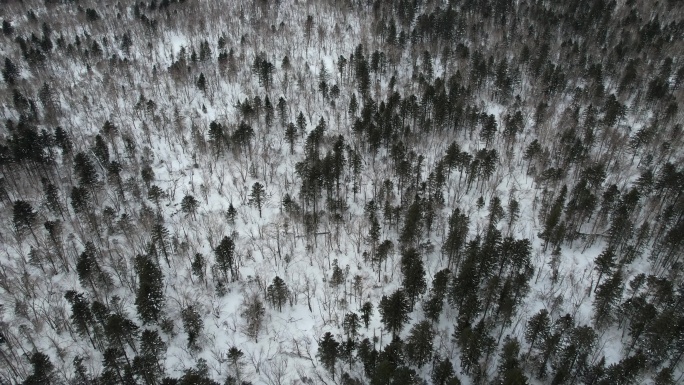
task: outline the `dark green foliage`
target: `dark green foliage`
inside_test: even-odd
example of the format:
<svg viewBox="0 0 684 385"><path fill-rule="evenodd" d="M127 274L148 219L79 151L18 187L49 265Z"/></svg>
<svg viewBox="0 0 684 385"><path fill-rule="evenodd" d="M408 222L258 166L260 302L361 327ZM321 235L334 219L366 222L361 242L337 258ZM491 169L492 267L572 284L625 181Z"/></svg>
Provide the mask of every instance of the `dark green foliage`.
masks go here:
<svg viewBox="0 0 684 385"><path fill-rule="evenodd" d="M517 339L507 336L504 343L500 356L499 365L497 372L497 383L504 385L527 385L528 383L527 379L524 373L519 359L520 345Z"/></svg>
<svg viewBox="0 0 684 385"><path fill-rule="evenodd" d="M276 307L278 311L282 311L282 307L287 301L289 295L289 291L284 281L280 277L276 276L273 280L271 285L268 286L267 291L267 299L271 304L272 306Z"/></svg>
<svg viewBox="0 0 684 385"><path fill-rule="evenodd" d="M528 321L525 331L525 341L530 345L528 355L539 341L545 341L549 337L550 329L550 323L551 321L547 309L541 309L538 313L532 316Z"/></svg>
<svg viewBox="0 0 684 385"><path fill-rule="evenodd" d="M187 344L188 348L194 351L198 351L202 349L198 342L204 328L204 324L201 316L194 306L191 305L184 308L181 313L181 317L185 331L187 335Z"/></svg>
<svg viewBox="0 0 684 385"><path fill-rule="evenodd" d="M434 332L429 321L422 321L413 325L406 342L405 349L407 361L412 364L421 367L429 361L432 355L433 347Z"/></svg>
<svg viewBox="0 0 684 385"><path fill-rule="evenodd" d="M36 222L38 217L32 206L29 202L21 200L16 200L13 205L13 222L15 229L17 233L21 234L28 230L29 232L33 233L33 228Z"/></svg>
<svg viewBox="0 0 684 385"><path fill-rule="evenodd" d="M190 215L194 218L197 211L198 205L199 207L199 202L191 195L185 195L181 202L181 209L186 215Z"/></svg>
<svg viewBox="0 0 684 385"><path fill-rule="evenodd" d="M138 280L139 284L136 293L135 303L138 313L143 324L156 323L159 321L165 299L164 295L163 276L159 266L147 255L137 255L135 258L135 269L138 276Z"/></svg>
<svg viewBox="0 0 684 385"><path fill-rule="evenodd" d="M398 289L388 297L383 295L379 305L379 311L381 316L381 320L386 330L390 332L394 335L398 334L409 320L410 307L410 303L403 290Z"/></svg>
<svg viewBox="0 0 684 385"><path fill-rule="evenodd" d="M5 82L10 85L14 85L19 77L19 69L9 58L5 58L4 65L2 72L3 77ZM5 19L3 22L3 31L8 31L12 29ZM6 30L4 27L6 22L9 27Z"/></svg>
<svg viewBox="0 0 684 385"><path fill-rule="evenodd" d="M348 338L355 340L357 334L361 324L359 316L356 313L352 312L351 313L347 313L344 317L342 325L343 325L343 329Z"/></svg>
<svg viewBox="0 0 684 385"><path fill-rule="evenodd" d="M65 293L65 298L70 304L72 313L70 318L74 327L79 334L83 336L87 335L94 347L95 343L91 334L90 328L94 325L95 319L90 307L90 303L83 293L79 293L73 290L70 290Z"/></svg>
<svg viewBox="0 0 684 385"><path fill-rule="evenodd" d="M93 189L99 181L99 176L97 172L94 164L89 157L82 152L80 152L75 155L74 160L74 172L78 179L81 186L89 189Z"/></svg>
<svg viewBox="0 0 684 385"><path fill-rule="evenodd" d="M442 247L442 251L448 256L448 267L450 268L453 262L457 268L460 263L460 253L465 244L469 229L469 217L458 208L454 208L449 218L448 227L448 235Z"/></svg>
<svg viewBox="0 0 684 385"><path fill-rule="evenodd" d="M258 208L259 213L259 217L261 218L262 212L262 208L265 202L266 198L266 192L264 187L260 182L255 182L252 187L249 197L249 204L254 206Z"/></svg>
<svg viewBox="0 0 684 385"><path fill-rule="evenodd" d="M252 295L244 300L243 309L240 315L246 320L245 330L246 334L256 342L258 341L258 336L261 330L265 314L265 310L261 298L257 295Z"/></svg>
<svg viewBox="0 0 684 385"><path fill-rule="evenodd" d="M364 322L364 326L368 329L371 317L372 317L373 311L373 304L370 302L365 302L362 306L360 310L361 314L361 318Z"/></svg>
<svg viewBox="0 0 684 385"><path fill-rule="evenodd" d="M335 376L335 367L337 360L338 356L339 342L337 342L330 332L326 332L319 342L318 345L318 351L317 355L319 358L323 366L331 373L333 380Z"/></svg>
<svg viewBox="0 0 684 385"><path fill-rule="evenodd" d="M217 265L220 271L223 273L224 279L228 280L228 272L230 272L232 278L235 279L236 278L235 273L235 245L232 239L226 236L225 235L219 244L214 251Z"/></svg>
<svg viewBox="0 0 684 385"><path fill-rule="evenodd" d="M163 362L166 351L166 345L162 340L157 331L147 329L142 332L140 339L140 354L135 357L132 364L133 371L144 384L149 385L157 384L163 376L164 372Z"/></svg>
<svg viewBox="0 0 684 385"><path fill-rule="evenodd" d="M49 357L43 353L37 352L30 355L29 360L33 368L33 372L27 377L23 383L23 385L48 385L57 384L54 373L54 366L51 362Z"/></svg>
<svg viewBox="0 0 684 385"><path fill-rule="evenodd" d="M437 322L443 309L443 305L446 294L451 273L448 269L443 269L435 274L433 281L432 287L430 291L430 295L427 300L423 304L423 309L427 318L433 322Z"/></svg>
<svg viewBox="0 0 684 385"><path fill-rule="evenodd" d="M409 302L409 309L412 310L419 296L425 292L427 287L423 265L421 257L416 249L410 248L405 251L402 255L401 262L401 269L403 276L403 282L402 280L403 289Z"/></svg>
<svg viewBox="0 0 684 385"><path fill-rule="evenodd" d="M439 357L435 357L435 363L431 378L434 385L460 385L460 382L456 376L453 366L451 362L447 357L442 361Z"/></svg>

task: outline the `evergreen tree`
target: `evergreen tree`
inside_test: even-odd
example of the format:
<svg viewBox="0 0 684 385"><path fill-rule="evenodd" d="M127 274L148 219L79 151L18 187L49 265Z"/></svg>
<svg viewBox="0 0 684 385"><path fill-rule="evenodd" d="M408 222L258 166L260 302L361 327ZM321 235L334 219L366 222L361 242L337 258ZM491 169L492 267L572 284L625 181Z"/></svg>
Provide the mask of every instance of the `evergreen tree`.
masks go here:
<svg viewBox="0 0 684 385"><path fill-rule="evenodd" d="M205 77L203 73L200 73L199 77L197 78L196 85L199 90L203 92L206 92L207 86L207 82Z"/></svg>
<svg viewBox="0 0 684 385"><path fill-rule="evenodd" d="M594 261L595 265L594 269L599 273L596 284L594 292L597 291L602 279L604 275L610 274L612 270L615 266L615 254L613 248L609 247L604 250L596 257Z"/></svg>
<svg viewBox="0 0 684 385"><path fill-rule="evenodd" d="M373 304L370 302L365 302L362 306L360 310L361 314L361 318L363 322L366 329L368 329L373 312Z"/></svg>
<svg viewBox="0 0 684 385"><path fill-rule="evenodd" d="M199 340L200 337L204 328L204 324L200 314L193 305L189 305L181 311L181 317L184 329L187 335L187 347L193 351L200 351Z"/></svg>
<svg viewBox="0 0 684 385"><path fill-rule="evenodd" d="M330 332L326 332L319 342L318 345L318 351L317 355L321 361L322 364L331 374L334 381L335 375L335 367L337 360L339 352L339 344Z"/></svg>
<svg viewBox="0 0 684 385"><path fill-rule="evenodd" d="M447 357L443 360L439 359L439 357L435 357L435 363L431 378L434 385L460 385L460 382L456 376L451 362Z"/></svg>
<svg viewBox="0 0 684 385"><path fill-rule="evenodd" d="M135 258L135 269L138 275L138 287L136 293L135 303L138 313L143 324L154 323L158 322L160 317L165 299L164 295L163 280L163 275L157 264L147 255L137 255Z"/></svg>
<svg viewBox="0 0 684 385"><path fill-rule="evenodd" d="M9 85L14 85L19 78L19 69L9 58L5 58L4 67L2 71L3 78L5 82ZM5 21L2 23L4 27L4 25Z"/></svg>
<svg viewBox="0 0 684 385"><path fill-rule="evenodd" d="M187 195L182 199L181 204L181 210L187 215L191 215L194 220L196 214L199 203L192 195Z"/></svg>
<svg viewBox="0 0 684 385"><path fill-rule="evenodd" d="M264 187L260 182L255 182L252 187L251 192L249 198L249 204L257 207L259 214L260 219L262 215L262 208L265 202L266 198L266 192Z"/></svg>
<svg viewBox="0 0 684 385"><path fill-rule="evenodd" d="M400 237L401 244L405 247L409 247L414 246L421 234L422 215L421 210L420 198L416 197L414 201L410 206L407 212L401 232Z"/></svg>
<svg viewBox="0 0 684 385"><path fill-rule="evenodd" d="M65 298L71 305L72 313L70 317L73 324L76 330L82 337L87 335L93 346L95 349L96 345L90 332L90 328L95 321L94 317L91 311L89 302L83 293L79 293L73 290L70 290L65 293Z"/></svg>
<svg viewBox="0 0 684 385"><path fill-rule="evenodd" d="M88 156L83 153L84 152L80 152L75 155L74 160L74 171L79 181L80 186L87 188L92 191L95 187L99 180L99 176L97 173L95 166Z"/></svg>
<svg viewBox="0 0 684 385"><path fill-rule="evenodd" d="M401 269L403 276L403 282L402 280L403 289L409 302L409 308L411 312L418 297L418 296L424 293L427 286L425 278L425 273L421 257L416 249L410 248L405 251L402 255L401 262Z"/></svg>
<svg viewBox="0 0 684 385"><path fill-rule="evenodd" d="M430 292L430 297L423 304L423 309L427 318L433 322L437 322L443 309L443 304L446 294L451 273L448 269L443 269L435 274Z"/></svg>
<svg viewBox="0 0 684 385"><path fill-rule="evenodd" d="M453 262L455 262L455 267L458 268L460 261L460 253L465 244L466 238L469 231L469 217L462 213L459 208L454 208L448 222L448 233L445 241L442 247L442 252L446 254L448 258L447 268L451 268Z"/></svg>
<svg viewBox="0 0 684 385"><path fill-rule="evenodd" d="M267 291L267 298L271 305L278 308L278 311L282 311L282 306L287 300L288 294L289 296L289 291L284 281L280 277L276 276L273 280L271 285L268 286Z"/></svg>
<svg viewBox="0 0 684 385"><path fill-rule="evenodd" d="M159 216L152 227L151 238L154 243L152 245L157 245L161 250L166 262L168 267L170 267L170 260L168 255L169 243L169 232L167 228L166 228L161 221L163 219ZM156 251L154 254L156 255Z"/></svg>
<svg viewBox="0 0 684 385"><path fill-rule="evenodd" d="M520 345L516 338L511 338L507 336L504 342L500 357L496 383L504 385L527 385L528 381L524 373L519 359Z"/></svg>
<svg viewBox="0 0 684 385"><path fill-rule="evenodd" d="M540 311L529 319L525 331L525 340L530 345L528 350L527 355L531 352L537 342L545 341L549 337L550 331L550 318L547 309L541 309Z"/></svg>
<svg viewBox="0 0 684 385"><path fill-rule="evenodd" d="M48 385L57 384L54 371L54 366L51 362L49 357L43 353L39 352L36 352L30 355L29 360L33 368L33 372L27 377L23 383L23 385Z"/></svg>
<svg viewBox="0 0 684 385"><path fill-rule="evenodd" d="M404 328L405 323L409 321L410 303L403 290L398 289L388 297L387 296L383 296L380 302L379 309L381 320L385 327L385 329L391 332L394 337Z"/></svg>
<svg viewBox="0 0 684 385"><path fill-rule="evenodd" d="M21 234L28 230L32 234L38 246L39 242L33 229L38 217L38 215L29 202L22 200L16 200L13 205L13 222L15 229L18 234Z"/></svg>
<svg viewBox="0 0 684 385"><path fill-rule="evenodd" d="M243 310L241 313L242 317L246 319L246 326L245 328L246 334L256 342L258 342L258 336L263 324L265 314L265 310L261 298L257 295L252 295L245 299L243 305Z"/></svg>
<svg viewBox="0 0 684 385"><path fill-rule="evenodd" d="M342 323L344 332L347 336L348 340L349 339L355 340L359 329L361 325L360 317L354 312L350 312L345 315Z"/></svg>
<svg viewBox="0 0 684 385"><path fill-rule="evenodd" d="M142 380L145 385L154 385L159 383L164 373L164 368L162 362L164 360L167 347L156 330L145 329L140 336L140 352L134 359L132 364L133 372Z"/></svg>
<svg viewBox="0 0 684 385"><path fill-rule="evenodd" d="M405 346L406 355L408 362L419 367L421 367L429 361L432 355L434 332L429 321L422 321L413 325Z"/></svg>
<svg viewBox="0 0 684 385"><path fill-rule="evenodd" d="M594 304L594 319L596 327L600 330L611 324L614 318L614 311L621 297L623 288L622 283L622 272L618 270L605 282L597 287L597 289Z"/></svg>
<svg viewBox="0 0 684 385"><path fill-rule="evenodd" d="M224 237L214 251L215 255L216 263L220 271L223 273L224 279L228 280L228 272L230 271L232 277L235 279L235 245L232 239L226 236Z"/></svg>

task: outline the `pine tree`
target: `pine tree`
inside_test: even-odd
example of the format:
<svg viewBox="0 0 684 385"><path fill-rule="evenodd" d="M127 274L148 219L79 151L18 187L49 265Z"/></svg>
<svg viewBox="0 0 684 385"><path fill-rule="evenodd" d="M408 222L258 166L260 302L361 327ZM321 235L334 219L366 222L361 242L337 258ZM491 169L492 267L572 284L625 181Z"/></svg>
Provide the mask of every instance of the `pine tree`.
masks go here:
<svg viewBox="0 0 684 385"><path fill-rule="evenodd" d="M48 385L57 384L54 371L54 366L51 362L49 357L45 354L40 352L31 353L29 360L33 368L33 373L28 376L23 383L23 385Z"/></svg>
<svg viewBox="0 0 684 385"><path fill-rule="evenodd" d="M547 339L550 333L550 318L547 309L541 309L540 311L529 319L525 331L525 341L530 345L528 350L527 355L531 352L537 342L543 341Z"/></svg>
<svg viewBox="0 0 684 385"><path fill-rule="evenodd" d="M65 298L71 305L72 314L71 314L70 318L76 330L81 336L87 336L95 349L96 345L91 334L90 329L95 320L90 308L90 304L89 302L83 293L79 293L73 290L70 290L65 293Z"/></svg>
<svg viewBox="0 0 684 385"><path fill-rule="evenodd" d="M224 237L214 251L215 255L216 263L220 271L223 273L224 279L228 280L228 272L230 271L232 279L235 279L235 254L234 256L235 249L235 245L232 238L225 236Z"/></svg>
<svg viewBox="0 0 684 385"><path fill-rule="evenodd" d="M448 222L448 234L444 243L443 242L442 250L448 257L448 262L447 267L451 268L453 262L455 262L455 267L458 268L460 261L460 253L465 244L466 238L469 231L469 217L462 213L459 208L454 208Z"/></svg>
<svg viewBox="0 0 684 385"><path fill-rule="evenodd" d="M401 269L403 276L402 286L407 298L409 302L409 309L412 310L418 297L426 291L427 286L425 278L425 273L421 257L416 249L410 248L402 253L401 264Z"/></svg>
<svg viewBox="0 0 684 385"><path fill-rule="evenodd" d="M358 315L354 312L350 312L345 315L342 323L344 332L347 336L348 340L349 339L355 340L359 329L361 325L360 319Z"/></svg>
<svg viewBox="0 0 684 385"><path fill-rule="evenodd" d="M170 267L170 260L168 255L169 243L169 232L167 228L166 228L161 221L163 219L159 216L152 227L151 238L154 243L160 248L164 257L168 267Z"/></svg>
<svg viewBox="0 0 684 385"><path fill-rule="evenodd" d="M421 321L413 326L411 330L405 346L406 355L408 362L419 367L421 367L429 361L432 355L434 334L432 327L429 321Z"/></svg>
<svg viewBox="0 0 684 385"><path fill-rule="evenodd" d="M401 232L400 238L401 244L405 247L409 247L414 246L421 234L422 228L421 224L422 220L421 206L420 198L416 197L414 201L410 206L407 212Z"/></svg>
<svg viewBox="0 0 684 385"><path fill-rule="evenodd" d="M164 295L163 280L163 275L157 264L147 255L137 255L135 258L135 269L138 275L138 287L136 293L135 304L139 315L144 325L150 323L158 323L165 299Z"/></svg>
<svg viewBox="0 0 684 385"><path fill-rule="evenodd" d="M385 327L385 329L391 332L395 336L404 328L405 323L409 321L410 304L403 290L399 289L388 297L387 296L383 296L380 302L379 309L381 320Z"/></svg>
<svg viewBox="0 0 684 385"><path fill-rule="evenodd" d="M266 192L264 187L260 182L255 182L252 187L251 192L249 198L249 204L257 207L259 213L259 217L262 218L262 208L265 202L266 198Z"/></svg>
<svg viewBox="0 0 684 385"><path fill-rule="evenodd" d="M159 383L164 373L164 367L162 363L166 352L167 347L156 330L145 329L142 333L140 339L140 352L134 359L132 365L133 372L147 385L154 385Z"/></svg>
<svg viewBox="0 0 684 385"><path fill-rule="evenodd" d="M267 298L273 307L277 307L278 311L282 311L282 306L287 300L288 294L289 296L289 291L284 281L280 277L276 276L273 280L271 285L268 286L267 291Z"/></svg>
<svg viewBox="0 0 684 385"><path fill-rule="evenodd" d="M437 322L443 309L443 303L447 290L451 273L448 269L443 269L435 274L430 292L430 297L423 304L423 308L426 317L433 322Z"/></svg>
<svg viewBox="0 0 684 385"><path fill-rule="evenodd" d="M597 287L594 305L594 319L596 327L600 330L611 324L614 318L614 311L621 297L623 288L622 272L618 270L605 282Z"/></svg>
<svg viewBox="0 0 684 385"><path fill-rule="evenodd" d="M185 195L181 202L181 210L187 215L191 215L194 220L196 214L199 203L192 195Z"/></svg>
<svg viewBox="0 0 684 385"><path fill-rule="evenodd" d="M453 365L450 360L446 358L442 360L438 357L435 358L435 363L431 378L434 385L461 385L460 380L456 377L454 372Z"/></svg>
<svg viewBox="0 0 684 385"><path fill-rule="evenodd" d="M83 153L84 152L80 152L75 155L74 160L74 171L79 181L80 186L87 188L92 192L99 181L99 176L97 173L95 166L88 156Z"/></svg>
<svg viewBox="0 0 684 385"><path fill-rule="evenodd" d="M265 314L265 310L262 302L258 295L256 294L244 299L243 310L241 313L246 322L246 326L245 330L246 334L256 342L258 342L258 336L263 324Z"/></svg>
<svg viewBox="0 0 684 385"><path fill-rule="evenodd" d="M199 77L197 78L196 85L199 90L203 92L206 92L207 86L207 82L205 77L203 73L200 73Z"/></svg>
<svg viewBox="0 0 684 385"><path fill-rule="evenodd" d="M527 385L528 381L521 366L521 363L519 359L520 345L517 339L507 336L504 342L500 357L496 383L504 385Z"/></svg>
<svg viewBox="0 0 684 385"><path fill-rule="evenodd" d="M599 274L596 284L594 292L596 292L601 282L603 276L610 273L615 266L615 255L614 250L610 247L608 247L599 254L594 260L595 264L595 269Z"/></svg>
<svg viewBox="0 0 684 385"><path fill-rule="evenodd" d="M323 365L331 374L334 381L335 375L335 367L337 360L339 352L339 344L330 332L326 332L319 342L318 345L318 351L317 355Z"/></svg>
<svg viewBox="0 0 684 385"><path fill-rule="evenodd" d="M373 312L373 304L370 302L365 302L362 306L360 310L361 314L361 318L363 322L366 329L368 329Z"/></svg>
<svg viewBox="0 0 684 385"><path fill-rule="evenodd" d="M242 376L243 363L242 360L244 353L239 349L235 345L228 349L228 361L229 361L236 379L236 383L240 383Z"/></svg>
<svg viewBox="0 0 684 385"><path fill-rule="evenodd" d="M187 335L187 347L193 351L200 351L199 340L200 337L204 328L204 324L201 316L193 305L189 305L181 311L181 317L184 329Z"/></svg>
<svg viewBox="0 0 684 385"><path fill-rule="evenodd" d="M14 85L19 78L19 69L9 58L5 58L4 67L2 71L3 78L8 85Z"/></svg>
<svg viewBox="0 0 684 385"><path fill-rule="evenodd" d="M13 205L13 222L15 229L18 234L22 234L28 230L32 235L37 245L40 245L33 229L37 220L38 216L29 202L22 200L16 200Z"/></svg>

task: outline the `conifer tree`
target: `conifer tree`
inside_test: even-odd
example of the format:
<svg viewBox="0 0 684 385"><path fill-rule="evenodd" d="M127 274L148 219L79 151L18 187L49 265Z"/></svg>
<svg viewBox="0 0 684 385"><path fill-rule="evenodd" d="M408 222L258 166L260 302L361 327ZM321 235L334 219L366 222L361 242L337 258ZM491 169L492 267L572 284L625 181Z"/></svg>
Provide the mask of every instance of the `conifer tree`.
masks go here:
<svg viewBox="0 0 684 385"><path fill-rule="evenodd" d="M50 359L46 354L40 352L36 352L30 355L29 360L33 368L33 372L27 377L23 383L23 385L53 385L58 383L55 378L54 367Z"/></svg>
<svg viewBox="0 0 684 385"><path fill-rule="evenodd" d="M413 326L411 330L405 346L406 355L408 362L419 367L421 367L429 361L432 355L433 347L434 332L429 321L421 321Z"/></svg>
<svg viewBox="0 0 684 385"><path fill-rule="evenodd" d="M265 311L261 298L255 294L245 298L243 305L243 311L240 313L246 322L245 332L249 337L254 339L255 342L258 342L258 336L261 330L264 321Z"/></svg>
<svg viewBox="0 0 684 385"><path fill-rule="evenodd" d="M343 329L348 339L356 340L355 339L361 324L359 316L355 312L350 312L345 315L343 321L342 326L343 324Z"/></svg>
<svg viewBox="0 0 684 385"><path fill-rule="evenodd" d="M135 258L135 269L138 275L138 287L136 293L135 304L139 315L144 325L150 323L154 323L158 322L160 317L165 298L163 288L163 275L157 264L147 255L137 255Z"/></svg>
<svg viewBox="0 0 684 385"><path fill-rule="evenodd" d="M318 344L318 351L317 355L321 361L322 364L331 374L334 381L335 375L335 367L337 360L339 352L339 344L330 332L326 332L321 339Z"/></svg>
<svg viewBox="0 0 684 385"><path fill-rule="evenodd" d="M289 296L289 291L284 281L280 277L276 276L273 280L271 285L268 286L267 291L267 297L272 306L277 307L278 311L282 311L282 306L287 300L288 294Z"/></svg>
<svg viewBox="0 0 684 385"><path fill-rule="evenodd" d="M398 289L388 297L387 296L383 296L380 302L379 309L381 320L387 330L395 336L402 330L406 322L410 319L409 315L410 309L410 303L402 289Z"/></svg>
<svg viewBox="0 0 684 385"><path fill-rule="evenodd" d="M152 385L160 383L164 373L164 369L163 362L167 347L156 330L145 329L141 334L140 339L140 352L134 359L132 365L133 372L143 381L145 385Z"/></svg>
<svg viewBox="0 0 684 385"><path fill-rule="evenodd" d="M195 214L196 214L199 203L195 197L191 195L185 195L181 202L181 209L185 214L193 217L193 219L195 218Z"/></svg>
<svg viewBox="0 0 684 385"><path fill-rule="evenodd" d="M262 215L262 208L265 202L266 198L266 192L264 187L260 182L255 182L252 187L249 198L249 204L254 206L258 208L259 214L260 219Z"/></svg>
<svg viewBox="0 0 684 385"><path fill-rule="evenodd" d="M184 329L187 335L187 347L194 351L200 351L199 339L204 328L204 324L201 316L194 305L190 305L181 310L181 317Z"/></svg>
<svg viewBox="0 0 684 385"><path fill-rule="evenodd" d="M427 287L423 265L421 257L416 249L410 248L402 253L401 264L401 269L403 276L402 286L407 298L409 302L409 309L412 310L417 300L418 296L424 293Z"/></svg>
<svg viewBox="0 0 684 385"><path fill-rule="evenodd" d="M13 222L15 229L18 234L21 234L28 230L32 235L38 245L39 243L33 228L37 220L38 216L29 202L22 200L16 200L13 205Z"/></svg>
<svg viewBox="0 0 684 385"><path fill-rule="evenodd" d="M373 312L373 304L370 302L365 302L362 306L360 310L361 314L361 318L363 322L366 329L368 329Z"/></svg>
<svg viewBox="0 0 684 385"><path fill-rule="evenodd" d="M235 249L235 245L232 239L226 236L224 237L214 251L217 265L219 269L223 274L224 279L227 280L228 278L228 272L230 271L232 277L235 279L235 273L234 269L235 261L235 257L234 253Z"/></svg>

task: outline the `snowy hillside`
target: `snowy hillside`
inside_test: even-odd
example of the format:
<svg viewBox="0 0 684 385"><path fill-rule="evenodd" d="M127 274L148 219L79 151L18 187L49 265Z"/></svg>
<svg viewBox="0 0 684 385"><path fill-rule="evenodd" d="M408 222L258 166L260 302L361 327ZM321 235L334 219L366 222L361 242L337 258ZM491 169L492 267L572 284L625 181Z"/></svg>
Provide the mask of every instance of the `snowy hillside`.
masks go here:
<svg viewBox="0 0 684 385"><path fill-rule="evenodd" d="M684 138L682 105L684 8L680 1L563 1L304 0L100 2L88 0L7 1L0 10L0 127L0 384L373 384L675 384L684 382Z"/></svg>

